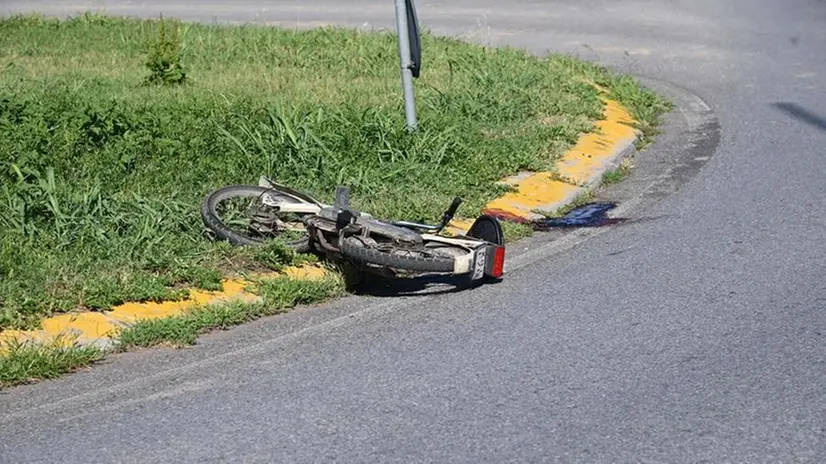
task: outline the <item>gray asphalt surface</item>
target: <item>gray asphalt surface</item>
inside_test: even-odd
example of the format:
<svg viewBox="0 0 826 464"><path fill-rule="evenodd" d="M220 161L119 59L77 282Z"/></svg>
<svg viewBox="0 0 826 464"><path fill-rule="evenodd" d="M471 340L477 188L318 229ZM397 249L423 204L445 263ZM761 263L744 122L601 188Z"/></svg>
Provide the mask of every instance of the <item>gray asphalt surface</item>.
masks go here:
<svg viewBox="0 0 826 464"><path fill-rule="evenodd" d="M826 462L826 148L826 2L821 0L419 1L420 22L435 31L489 44L523 46L535 52L563 51L653 79L682 97L685 111L672 115L666 136L640 158L641 171L625 186L610 191L628 201L627 214L647 220L607 230L533 240L539 251L513 250L512 270L502 283L460 293L406 298L356 297L266 320L204 338L199 346L181 351L161 350L118 356L90 371L0 394L0 462L522 462L700 462ZM111 13L173 16L198 20L266 21L303 27L335 22L351 26L392 27L392 1L171 2L89 2L3 1L3 12L33 9L60 15L103 6ZM694 127L705 142L687 148L682 129L700 107L678 88L697 94L711 107L719 124ZM673 188L647 189L656 170L670 164L680 169L659 173Z"/></svg>

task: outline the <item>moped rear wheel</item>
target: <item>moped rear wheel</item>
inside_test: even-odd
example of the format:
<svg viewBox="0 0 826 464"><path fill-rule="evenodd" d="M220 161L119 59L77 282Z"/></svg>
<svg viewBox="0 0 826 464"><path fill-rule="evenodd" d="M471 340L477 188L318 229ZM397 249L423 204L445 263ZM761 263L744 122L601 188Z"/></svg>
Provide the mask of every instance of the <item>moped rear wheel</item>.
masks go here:
<svg viewBox="0 0 826 464"><path fill-rule="evenodd" d="M274 189L251 185L231 185L216 190L207 195L202 204L201 214L204 225L214 232L217 237L237 246L260 246L271 240L281 238L287 246L299 253L305 253L310 250L309 237L299 214L291 213L283 213L261 202L264 194L276 197L281 201L291 203L307 203L286 193Z"/></svg>
<svg viewBox="0 0 826 464"><path fill-rule="evenodd" d="M405 246L390 243L382 244L368 244L356 235L342 239L339 243L339 247L343 255L356 261L387 267L393 269L421 272L444 273L454 272L455 255L438 248L428 247L424 244ZM457 253L469 253L469 251L456 249Z"/></svg>

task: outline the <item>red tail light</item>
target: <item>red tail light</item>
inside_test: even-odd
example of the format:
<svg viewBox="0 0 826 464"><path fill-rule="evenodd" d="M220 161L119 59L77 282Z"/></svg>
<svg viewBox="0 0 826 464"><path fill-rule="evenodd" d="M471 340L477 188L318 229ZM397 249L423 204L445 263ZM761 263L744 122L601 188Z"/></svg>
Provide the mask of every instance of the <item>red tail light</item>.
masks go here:
<svg viewBox="0 0 826 464"><path fill-rule="evenodd" d="M488 275L495 278L500 278L503 274L504 269L505 253L505 247L501 246L493 246L493 251L491 263L488 273Z"/></svg>

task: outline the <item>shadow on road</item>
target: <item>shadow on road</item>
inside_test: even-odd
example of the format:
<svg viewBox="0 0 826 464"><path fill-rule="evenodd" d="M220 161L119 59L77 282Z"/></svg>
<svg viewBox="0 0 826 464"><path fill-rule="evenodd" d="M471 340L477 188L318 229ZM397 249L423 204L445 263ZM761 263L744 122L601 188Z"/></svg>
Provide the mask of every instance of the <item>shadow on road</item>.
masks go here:
<svg viewBox="0 0 826 464"><path fill-rule="evenodd" d="M487 280L479 282L471 282L467 277L446 275L431 275L409 278L396 279L376 277L372 277L361 285L357 292L358 294L379 297L425 296L455 293L472 289L484 285L497 284L498 280Z"/></svg>
<svg viewBox="0 0 826 464"><path fill-rule="evenodd" d="M823 131L826 131L826 118L815 114L795 103L785 102L772 103L772 106L785 113L793 118L813 126Z"/></svg>

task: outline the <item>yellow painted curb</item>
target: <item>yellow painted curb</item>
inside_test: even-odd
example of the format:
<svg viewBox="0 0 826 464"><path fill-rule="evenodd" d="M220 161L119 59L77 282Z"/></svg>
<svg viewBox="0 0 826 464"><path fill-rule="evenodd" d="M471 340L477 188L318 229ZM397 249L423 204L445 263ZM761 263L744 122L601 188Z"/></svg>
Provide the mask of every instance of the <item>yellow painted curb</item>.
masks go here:
<svg viewBox="0 0 826 464"><path fill-rule="evenodd" d="M612 160L619 148L635 142L638 136L637 130L631 126L635 121L631 115L616 101L604 99L605 106L604 113L604 119L596 122L595 125L599 132L586 135L580 138L575 146L565 154L557 164L557 173L563 178L568 179L580 185L589 185L595 177L601 174L607 162Z"/></svg>
<svg viewBox="0 0 826 464"><path fill-rule="evenodd" d="M0 354L7 350L10 344L21 343L54 344L67 347L75 344L105 346L111 345L120 330L140 320L165 318L175 316L195 307L233 301L253 302L260 301L260 297L246 289L253 282L243 279L223 279L221 291L205 291L190 289L188 298L179 301L147 302L140 303L128 302L114 307L107 311L88 311L56 315L42 320L40 329L27 331L15 330L6 330L0 333ZM327 276L327 271L320 266L308 265L297 267L289 267L280 272L253 276L257 279L284 276L299 279L318 279Z"/></svg>
<svg viewBox="0 0 826 464"><path fill-rule="evenodd" d="M469 219L453 219L444 230L448 235L457 236L465 234L470 228L473 224L475 220Z"/></svg>
<svg viewBox="0 0 826 464"><path fill-rule="evenodd" d="M553 172L524 173L501 181L516 190L490 201L482 212L508 222L527 223L546 217L536 212L552 213L569 204L588 188L597 185L605 171L618 165L625 151L632 149L640 133L632 126L636 121L620 103L607 97L609 90L592 83L599 92L604 105L603 119L595 122L596 132L583 135L573 147L564 154L557 163ZM455 236L465 234L472 225L474 220L456 218L444 229L447 234Z"/></svg>
<svg viewBox="0 0 826 464"><path fill-rule="evenodd" d="M583 135L574 146L559 159L553 172L528 173L503 181L516 189L492 201L486 205L484 213L509 221L521 223L529 223L545 216L536 212L552 213L569 204L587 189L598 184L606 171L616 166L626 152L633 150L639 134L632 124L636 122L627 110L616 101L605 96L607 90L595 85L601 93L601 98L604 102L603 119L595 122L596 132Z"/></svg>

